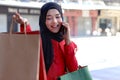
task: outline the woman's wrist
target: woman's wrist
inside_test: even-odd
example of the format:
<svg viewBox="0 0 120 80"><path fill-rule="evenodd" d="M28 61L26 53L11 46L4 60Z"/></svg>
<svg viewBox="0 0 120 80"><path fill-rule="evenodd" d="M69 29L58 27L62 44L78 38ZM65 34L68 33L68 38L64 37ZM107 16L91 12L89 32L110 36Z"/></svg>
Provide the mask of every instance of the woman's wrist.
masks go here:
<svg viewBox="0 0 120 80"><path fill-rule="evenodd" d="M27 19L28 18L23 18L23 22L20 24L23 24L28 25L29 23Z"/></svg>
<svg viewBox="0 0 120 80"><path fill-rule="evenodd" d="M65 45L69 45L71 42L70 38L66 38L68 39L65 39Z"/></svg>

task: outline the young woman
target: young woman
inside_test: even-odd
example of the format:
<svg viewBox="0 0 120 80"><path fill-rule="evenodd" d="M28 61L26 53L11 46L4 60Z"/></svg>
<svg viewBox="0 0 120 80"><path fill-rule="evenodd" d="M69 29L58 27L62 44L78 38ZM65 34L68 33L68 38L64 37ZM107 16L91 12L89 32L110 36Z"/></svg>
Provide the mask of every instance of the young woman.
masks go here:
<svg viewBox="0 0 120 80"><path fill-rule="evenodd" d="M76 48L77 48L76 44L72 41L70 39L70 25L67 23L63 21L63 15L62 11L61 6L56 3L52 2L49 2L45 4L42 6L40 13L41 12L39 20L40 32L41 39L42 45L42 49L40 53L40 55L44 55L42 56L44 57L40 56L40 72L39 80L57 80L58 77L66 73L66 71L72 72L78 69L78 63L75 56ZM23 31L23 24L26 23L27 25L27 31L31 31L30 26L26 18L25 20L19 13L16 13L13 17L15 21L21 24L21 31ZM44 59L43 62L41 59Z"/></svg>

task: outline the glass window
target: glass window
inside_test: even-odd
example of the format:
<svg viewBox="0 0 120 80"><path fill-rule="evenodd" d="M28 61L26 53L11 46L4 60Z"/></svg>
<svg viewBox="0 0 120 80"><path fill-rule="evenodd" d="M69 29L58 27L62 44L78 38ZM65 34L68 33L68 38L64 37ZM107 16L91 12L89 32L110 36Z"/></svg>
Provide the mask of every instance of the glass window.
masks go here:
<svg viewBox="0 0 120 80"><path fill-rule="evenodd" d="M110 28L112 27L112 20L110 19L100 19L99 25L101 26L99 27L103 29Z"/></svg>
<svg viewBox="0 0 120 80"><path fill-rule="evenodd" d="M65 0L63 1L70 2L78 2L78 0Z"/></svg>
<svg viewBox="0 0 120 80"><path fill-rule="evenodd" d="M78 2L78 0L70 0L70 2Z"/></svg>
<svg viewBox="0 0 120 80"><path fill-rule="evenodd" d="M0 14L0 32L7 32L7 15L3 14Z"/></svg>
<svg viewBox="0 0 120 80"><path fill-rule="evenodd" d="M63 0L53 0L56 2L63 2Z"/></svg>

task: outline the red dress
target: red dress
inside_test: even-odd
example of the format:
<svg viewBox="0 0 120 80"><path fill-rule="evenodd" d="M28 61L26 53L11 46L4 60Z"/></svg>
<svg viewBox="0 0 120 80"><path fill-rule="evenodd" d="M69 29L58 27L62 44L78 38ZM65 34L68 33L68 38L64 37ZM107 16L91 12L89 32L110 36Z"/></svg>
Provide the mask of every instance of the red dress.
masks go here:
<svg viewBox="0 0 120 80"><path fill-rule="evenodd" d="M39 80L57 80L58 77L64 74L65 74L66 70L66 68L71 72L77 70L78 66L78 63L75 56L75 48L77 48L76 44L73 42L72 41L69 45L65 45L65 41L64 40L60 42L58 42L54 40L52 40L53 49L54 53L54 56L52 64L50 68L49 69L48 73L46 74L44 62L43 52L42 49L42 44L40 48L41 48L40 51L40 69ZM27 31L31 31L29 24L26 29ZM24 31L23 25L21 25L21 31Z"/></svg>

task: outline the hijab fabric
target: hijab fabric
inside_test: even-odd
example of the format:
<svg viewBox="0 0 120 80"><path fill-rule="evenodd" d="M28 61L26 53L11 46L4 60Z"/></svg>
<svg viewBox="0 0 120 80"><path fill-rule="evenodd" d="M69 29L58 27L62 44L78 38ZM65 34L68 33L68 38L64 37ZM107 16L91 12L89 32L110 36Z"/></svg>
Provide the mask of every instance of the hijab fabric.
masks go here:
<svg viewBox="0 0 120 80"><path fill-rule="evenodd" d="M54 56L53 49L51 41L51 39L53 39L59 42L63 40L62 33L61 35L61 30L57 33L53 33L48 30L45 23L46 19L46 17L48 10L53 9L57 9L61 15L61 16L63 20L63 16L61 6L54 2L49 2L45 4L44 4L41 9L41 10L40 14L41 12L39 19L40 33L41 31L42 44L44 57L46 70L47 73L52 63L52 61Z"/></svg>

